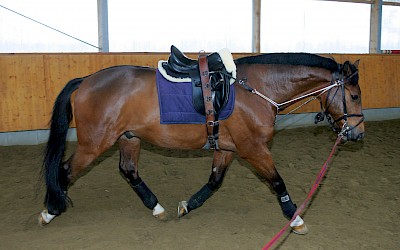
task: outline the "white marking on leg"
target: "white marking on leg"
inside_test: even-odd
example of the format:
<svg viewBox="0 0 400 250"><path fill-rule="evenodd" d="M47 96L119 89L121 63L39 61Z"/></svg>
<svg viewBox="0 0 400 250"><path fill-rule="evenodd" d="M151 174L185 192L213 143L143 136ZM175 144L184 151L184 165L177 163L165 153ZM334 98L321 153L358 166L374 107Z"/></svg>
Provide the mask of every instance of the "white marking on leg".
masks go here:
<svg viewBox="0 0 400 250"><path fill-rule="evenodd" d="M300 226L304 224L304 222L302 218L298 215L296 217L290 224L291 227Z"/></svg>
<svg viewBox="0 0 400 250"><path fill-rule="evenodd" d="M165 210L158 202L157 204L153 209L153 216L158 217L156 216L165 212Z"/></svg>

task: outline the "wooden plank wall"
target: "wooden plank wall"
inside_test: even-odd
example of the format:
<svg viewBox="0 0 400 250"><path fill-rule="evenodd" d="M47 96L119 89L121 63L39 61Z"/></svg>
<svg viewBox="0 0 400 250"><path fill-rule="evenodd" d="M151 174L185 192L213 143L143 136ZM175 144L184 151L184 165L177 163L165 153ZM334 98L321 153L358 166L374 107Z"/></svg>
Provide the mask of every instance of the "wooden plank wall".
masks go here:
<svg viewBox="0 0 400 250"><path fill-rule="evenodd" d="M60 91L68 81L74 78L88 75L106 67L125 64L155 67L160 59L166 60L169 54L163 53L87 53L63 54L0 54L0 132L19 131L26 130L47 129L54 100ZM329 56L334 58L339 62L360 60L360 84L362 91L363 109L377 108L400 107L400 55L383 55L363 54L359 55L341 54L331 54L322 56ZM299 112L318 112L319 104L315 102L303 107ZM235 58L250 54L234 54ZM196 54L188 54L189 57L197 58Z"/></svg>

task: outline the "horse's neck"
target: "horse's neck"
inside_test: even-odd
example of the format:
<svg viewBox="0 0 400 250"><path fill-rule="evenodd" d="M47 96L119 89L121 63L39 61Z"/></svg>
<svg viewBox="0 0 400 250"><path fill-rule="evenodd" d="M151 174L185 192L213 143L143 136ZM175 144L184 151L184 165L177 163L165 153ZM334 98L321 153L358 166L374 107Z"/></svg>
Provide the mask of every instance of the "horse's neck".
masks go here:
<svg viewBox="0 0 400 250"><path fill-rule="evenodd" d="M294 67L287 71L283 73L276 73L277 75L265 83L267 83L266 88L270 90L274 90L273 96L272 96L277 103L282 103L295 98L301 97L313 92L326 86L330 84L331 78L331 74L328 70L320 68L305 67L301 66L302 67Z"/></svg>

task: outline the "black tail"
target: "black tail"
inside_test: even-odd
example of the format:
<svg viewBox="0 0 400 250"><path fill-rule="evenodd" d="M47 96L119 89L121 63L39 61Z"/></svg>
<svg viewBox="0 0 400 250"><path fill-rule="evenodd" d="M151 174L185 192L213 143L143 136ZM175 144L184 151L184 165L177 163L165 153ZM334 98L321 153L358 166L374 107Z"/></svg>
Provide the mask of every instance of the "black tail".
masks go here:
<svg viewBox="0 0 400 250"><path fill-rule="evenodd" d="M67 206L67 198L66 194L61 186L60 181L60 171L65 149L66 141L69 125L73 117L70 96L77 89L82 82L84 78L77 78L68 82L58 96L55 102L50 123L50 133L45 153L45 156L42 168L42 174L45 178L46 188L46 194L44 203L50 214L58 215L65 211Z"/></svg>

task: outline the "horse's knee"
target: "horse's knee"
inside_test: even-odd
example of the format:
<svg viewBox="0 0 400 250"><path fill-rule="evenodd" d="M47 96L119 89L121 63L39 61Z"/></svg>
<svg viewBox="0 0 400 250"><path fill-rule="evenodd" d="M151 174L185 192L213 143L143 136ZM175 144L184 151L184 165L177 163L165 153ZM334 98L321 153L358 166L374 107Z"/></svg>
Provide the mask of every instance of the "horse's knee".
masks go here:
<svg viewBox="0 0 400 250"><path fill-rule="evenodd" d="M209 181L207 184L207 185L211 191L215 191L221 187L225 175L226 169L226 168L221 169L219 168L213 168L213 171L209 179Z"/></svg>
<svg viewBox="0 0 400 250"><path fill-rule="evenodd" d="M132 187L137 185L141 182L142 182L141 178L138 175L136 171L132 170L128 170L124 167L121 165L120 164L119 169L120 173L125 177L127 181Z"/></svg>
<svg viewBox="0 0 400 250"><path fill-rule="evenodd" d="M139 182L138 170L134 163L131 159L131 156L128 154L124 153L121 151L119 166L119 170L120 172L127 180L133 186L138 184L141 180Z"/></svg>

